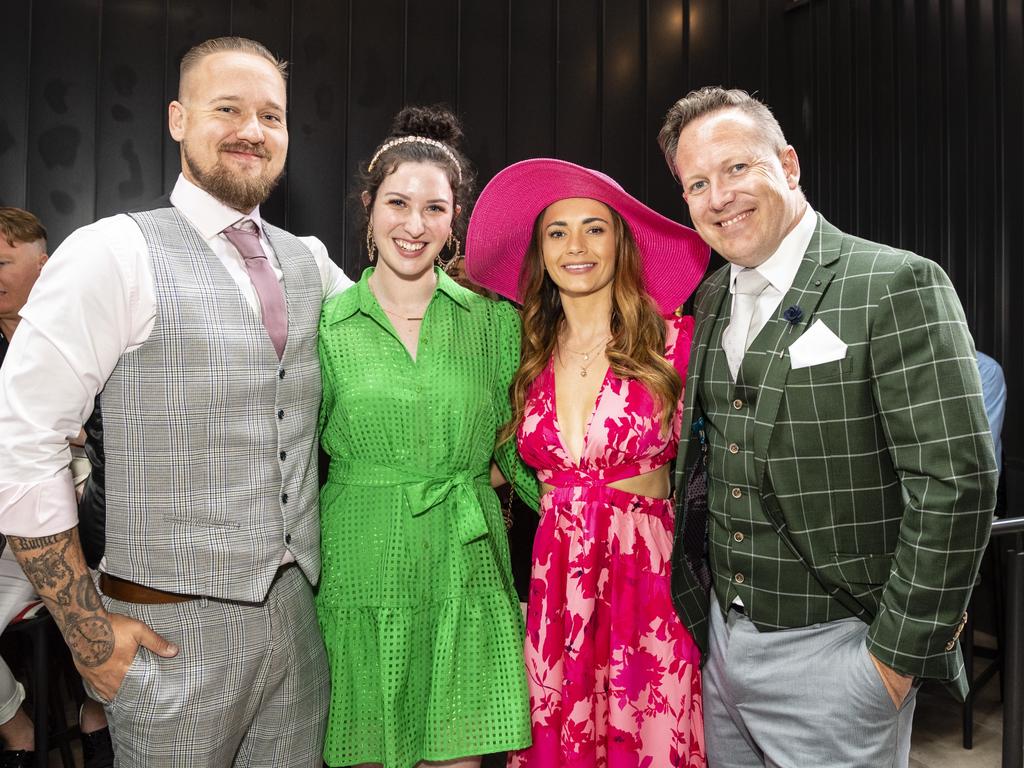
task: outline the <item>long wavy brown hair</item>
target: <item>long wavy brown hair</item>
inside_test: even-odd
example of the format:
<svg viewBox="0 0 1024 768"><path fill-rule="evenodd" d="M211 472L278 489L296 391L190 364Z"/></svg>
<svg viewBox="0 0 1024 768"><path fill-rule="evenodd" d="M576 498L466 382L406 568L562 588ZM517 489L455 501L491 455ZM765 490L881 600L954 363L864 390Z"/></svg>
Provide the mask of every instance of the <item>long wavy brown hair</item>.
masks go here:
<svg viewBox="0 0 1024 768"><path fill-rule="evenodd" d="M612 283L611 338L605 350L611 369L617 377L640 380L664 409L663 425L670 422L682 390L682 380L674 367L665 357L665 323L647 292L643 288L640 253L628 225L614 209L610 208L615 234L616 266ZM534 223L533 234L520 273L521 294L524 298L522 316L521 362L511 384L512 417L502 430L500 440L505 441L514 435L523 419L529 387L543 371L553 353L564 322L564 314L558 289L544 268L542 250L542 211Z"/></svg>

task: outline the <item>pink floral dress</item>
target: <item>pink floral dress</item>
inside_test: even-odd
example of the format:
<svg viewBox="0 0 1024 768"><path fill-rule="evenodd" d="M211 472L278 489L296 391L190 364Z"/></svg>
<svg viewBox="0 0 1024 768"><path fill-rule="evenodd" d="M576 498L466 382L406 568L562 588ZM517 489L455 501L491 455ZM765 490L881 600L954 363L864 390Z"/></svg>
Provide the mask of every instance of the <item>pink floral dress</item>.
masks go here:
<svg viewBox="0 0 1024 768"><path fill-rule="evenodd" d="M706 765L698 649L677 616L671 600L669 571L674 528L673 500L642 496L608 487L610 483L652 471L676 458L682 408L680 401L669 429L661 428L661 410L643 384L607 373L586 430L581 459L577 465L562 443L556 412L553 362L549 364L533 383L517 441L524 460L537 469L538 479L556 487L541 498L541 518L534 544L525 651L530 697L533 747L510 754L509 764L515 768L659 768L666 765L702 768ZM693 320L688 317L667 320L666 356L685 379Z"/></svg>

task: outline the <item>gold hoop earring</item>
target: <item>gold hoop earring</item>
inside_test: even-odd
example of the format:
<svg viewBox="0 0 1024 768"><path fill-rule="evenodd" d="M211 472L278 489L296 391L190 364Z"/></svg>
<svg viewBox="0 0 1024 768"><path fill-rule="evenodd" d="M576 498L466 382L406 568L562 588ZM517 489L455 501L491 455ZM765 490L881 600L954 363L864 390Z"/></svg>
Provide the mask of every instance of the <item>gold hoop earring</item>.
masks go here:
<svg viewBox="0 0 1024 768"><path fill-rule="evenodd" d="M369 263L374 264L377 254L376 247L373 238L372 221L368 221L366 236L366 245Z"/></svg>
<svg viewBox="0 0 1024 768"><path fill-rule="evenodd" d="M436 259L437 264L441 269L447 273L454 267L460 257L461 242L454 236L454 232L450 231L449 237L447 241L446 245L451 256L447 261L442 260L439 253Z"/></svg>

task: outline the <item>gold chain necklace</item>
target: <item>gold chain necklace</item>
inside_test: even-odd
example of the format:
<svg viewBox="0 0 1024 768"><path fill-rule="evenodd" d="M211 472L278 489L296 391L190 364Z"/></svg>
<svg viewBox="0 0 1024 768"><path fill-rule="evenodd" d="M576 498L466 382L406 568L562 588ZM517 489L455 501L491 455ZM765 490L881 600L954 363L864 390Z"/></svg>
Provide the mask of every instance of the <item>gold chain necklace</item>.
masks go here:
<svg viewBox="0 0 1024 768"><path fill-rule="evenodd" d="M418 316L410 317L403 314L398 313L388 309L381 304L381 308L388 314L394 317L408 321L422 321L424 316Z"/></svg>
<svg viewBox="0 0 1024 768"><path fill-rule="evenodd" d="M578 352L567 347L564 348L572 354L582 357L585 363L579 363L579 376L585 378L588 374L588 369L594 363L589 358L597 349L606 345L611 338L610 335L599 342L589 350L585 352ZM565 363L561 356L561 350L563 345L559 343L558 348L560 361L564 367L569 367Z"/></svg>

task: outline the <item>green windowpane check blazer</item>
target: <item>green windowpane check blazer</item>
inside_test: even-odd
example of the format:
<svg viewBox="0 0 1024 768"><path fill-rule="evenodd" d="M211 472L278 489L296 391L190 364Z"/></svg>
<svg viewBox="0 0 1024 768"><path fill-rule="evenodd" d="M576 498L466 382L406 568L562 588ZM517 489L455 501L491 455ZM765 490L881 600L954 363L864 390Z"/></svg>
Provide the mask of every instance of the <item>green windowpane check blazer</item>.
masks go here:
<svg viewBox="0 0 1024 768"><path fill-rule="evenodd" d="M997 475L972 341L954 288L940 266L919 256L843 234L821 217L794 281L778 311L797 305L804 315L791 327L781 323L755 405L754 451L762 504L778 535L834 599L869 624L868 648L879 660L903 674L948 681L961 696L967 689L957 638L990 529ZM701 504L687 499L687 482L702 454L697 437L692 435L676 461L677 530L673 556L672 588L676 609L705 653L709 596L693 567L704 556L681 533L706 527ZM703 283L695 299L695 326L682 423L689 426L702 415L698 389L712 328L719 312L728 308L728 264ZM791 370L788 346L819 319L848 346L845 359ZM801 626L803 585L778 585L780 590L796 594L787 601L791 626Z"/></svg>

